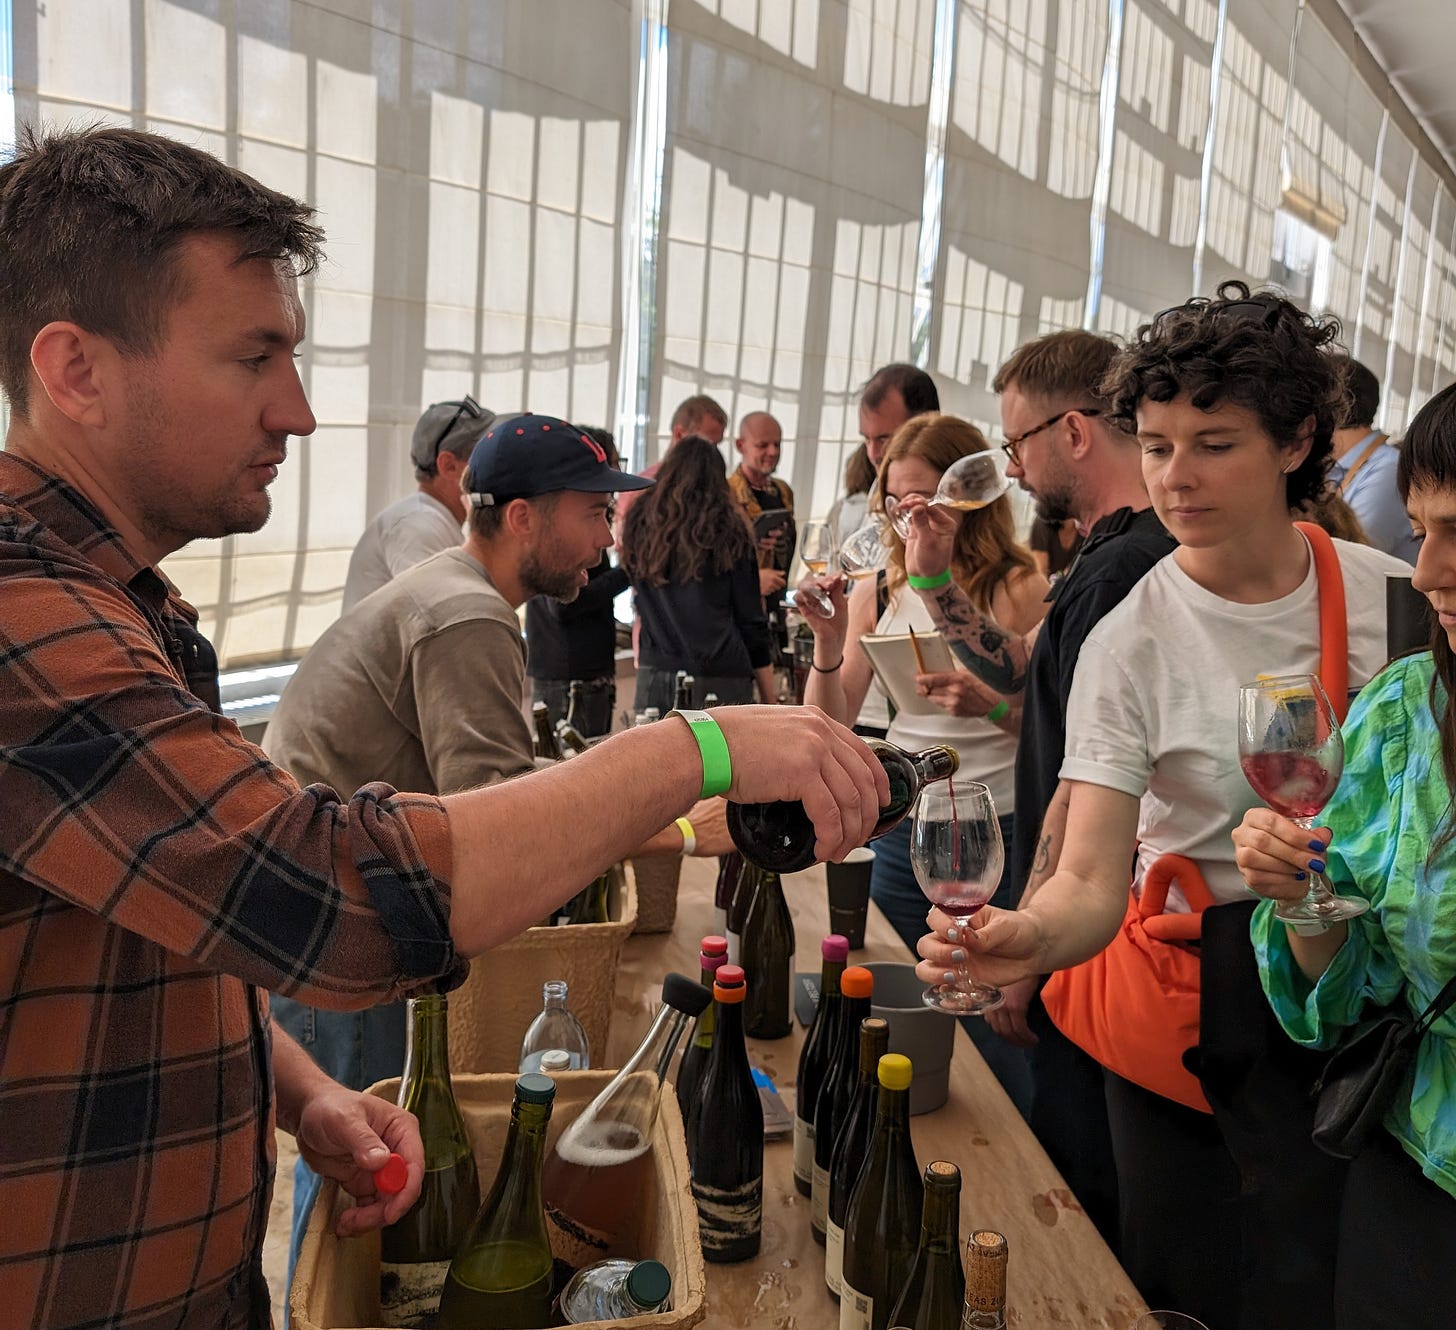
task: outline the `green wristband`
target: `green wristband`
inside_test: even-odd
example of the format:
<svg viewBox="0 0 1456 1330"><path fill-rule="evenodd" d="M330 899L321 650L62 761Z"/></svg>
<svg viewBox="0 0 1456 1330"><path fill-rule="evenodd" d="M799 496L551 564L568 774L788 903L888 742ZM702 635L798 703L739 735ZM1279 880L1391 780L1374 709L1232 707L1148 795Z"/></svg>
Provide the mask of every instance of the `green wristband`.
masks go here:
<svg viewBox="0 0 1456 1330"><path fill-rule="evenodd" d="M986 719L993 724L1001 721L1010 711L1010 705L1004 698L986 713Z"/></svg>
<svg viewBox="0 0 1456 1330"><path fill-rule="evenodd" d="M674 710L668 714L679 716L687 722L700 753L703 769L703 777L700 798L708 798L726 793L732 784L732 767L728 746L719 726L707 712L698 710Z"/></svg>
<svg viewBox="0 0 1456 1330"><path fill-rule="evenodd" d="M952 579L951 571L948 567L941 574L930 576L907 575L908 586L917 590L931 590L940 588L950 583Z"/></svg>

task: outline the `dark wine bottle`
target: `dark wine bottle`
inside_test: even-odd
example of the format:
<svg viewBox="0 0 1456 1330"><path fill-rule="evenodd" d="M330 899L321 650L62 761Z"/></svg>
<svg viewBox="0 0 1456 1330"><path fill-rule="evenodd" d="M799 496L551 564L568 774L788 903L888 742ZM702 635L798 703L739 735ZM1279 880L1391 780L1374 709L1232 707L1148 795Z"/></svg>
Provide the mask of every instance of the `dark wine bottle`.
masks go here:
<svg viewBox="0 0 1456 1330"><path fill-rule="evenodd" d="M769 803L728 805L726 820L731 838L747 861L782 874L802 871L816 862L814 827L801 803L794 800ZM890 798L869 838L873 840L893 829L910 811L924 783L952 776L959 766L955 749L939 745L913 754L885 741L871 739L866 742L889 778Z"/></svg>
<svg viewBox="0 0 1456 1330"><path fill-rule="evenodd" d="M698 1016L691 1036L679 1064L675 1086L676 1095L686 1133L697 1098L702 1076L713 1040L713 1007L710 1002ZM727 962L727 940L719 935L709 935L702 938L700 952L701 979L703 986L711 990L717 970ZM692 1140L688 1136L687 1143L691 1152Z"/></svg>
<svg viewBox="0 0 1456 1330"><path fill-rule="evenodd" d="M589 746L585 737L568 721L564 719L557 723L555 733L563 757L569 757L587 752Z"/></svg>
<svg viewBox="0 0 1456 1330"><path fill-rule="evenodd" d="M448 1269L435 1330L502 1330L513 1327L531 1330L552 1324L553 1261L541 1196L541 1169L547 1131L555 1094L555 1083L546 1075L528 1072L517 1080L504 1152L493 1186Z"/></svg>
<svg viewBox="0 0 1456 1330"><path fill-rule="evenodd" d="M1007 1330L1006 1287L1008 1255L1007 1240L999 1233L987 1229L973 1232L967 1242L966 1263L966 1297L960 1324L963 1330Z"/></svg>
<svg viewBox="0 0 1456 1330"><path fill-rule="evenodd" d="M879 1089L875 1131L864 1166L852 1192L846 1212L840 1307L840 1330L887 1330L890 1309L908 1280L915 1253L925 1192L911 1142L908 1104L912 1070L909 1059L896 1053L882 1056L878 1067Z"/></svg>
<svg viewBox="0 0 1456 1330"><path fill-rule="evenodd" d="M727 918L728 961L733 964L741 964L741 937L745 920L760 885L762 870L751 864L744 862L736 883Z"/></svg>
<svg viewBox="0 0 1456 1330"><path fill-rule="evenodd" d="M961 1177L958 1166L945 1160L929 1163L924 1174L924 1202L919 1243L908 1280L889 1316L889 1327L907 1330L958 1330L965 1302L966 1281L960 1255L959 1220Z"/></svg>
<svg viewBox="0 0 1456 1330"><path fill-rule="evenodd" d="M734 851L718 857L719 866L714 895L713 926L717 934L727 937L728 912L732 904L734 894L743 865L742 856Z"/></svg>
<svg viewBox="0 0 1456 1330"><path fill-rule="evenodd" d="M874 1131L878 1090L878 1060L888 1052L889 1024L881 1018L871 1017L861 1021L859 1031L859 1074L850 1106L833 1147L831 1156L826 1240L825 1281L833 1298L838 1302L840 1295L845 1218L850 1195L864 1165Z"/></svg>
<svg viewBox="0 0 1456 1330"><path fill-rule="evenodd" d="M447 998L440 994L408 999L405 1067L397 1102L417 1118L423 1146L425 1170L419 1198L401 1218L381 1231L380 1301L383 1326L428 1326L436 1313L449 1264L479 1206L479 1183L471 1141L451 1087L447 1037Z"/></svg>
<svg viewBox="0 0 1456 1330"><path fill-rule="evenodd" d="M566 723L574 729L580 732L583 722L583 714L585 686L583 680L574 679L569 682L568 695L568 706L565 718Z"/></svg>
<svg viewBox="0 0 1456 1330"><path fill-rule="evenodd" d="M763 1174L763 1109L744 1045L742 1015L745 989L743 969L726 964L718 970L714 985L715 1031L693 1118L694 1146L689 1159L704 1259L716 1263L738 1262L757 1255L761 1241Z"/></svg>
<svg viewBox="0 0 1456 1330"><path fill-rule="evenodd" d="M814 1158L811 1186L811 1226L814 1239L822 1244L826 1241L830 1168L833 1147L852 1101L857 1072L860 1022L870 1015L873 986L873 973L860 965L844 969L840 981L842 1005L838 1037L833 1049L831 1061L816 1100L814 1124Z"/></svg>
<svg viewBox="0 0 1456 1330"><path fill-rule="evenodd" d="M695 680L693 676L684 671L679 671L676 676L675 689L674 709L679 710L692 709L695 689Z"/></svg>
<svg viewBox="0 0 1456 1330"><path fill-rule="evenodd" d="M554 760L559 759L562 755L549 719L549 708L545 702L534 702L532 708L533 730L533 752L535 757Z"/></svg>
<svg viewBox="0 0 1456 1330"><path fill-rule="evenodd" d="M573 925L610 922L609 895L613 883L619 880L622 870L619 865L613 864L564 905L560 923Z"/></svg>
<svg viewBox="0 0 1456 1330"><path fill-rule="evenodd" d="M818 1004L800 1054L795 1084L795 1108L793 1170L796 1189L805 1196L812 1196L812 1180L814 1147L814 1108L839 1037L841 1007L840 980L848 955L848 941L841 934L829 934L821 944L822 962Z"/></svg>
<svg viewBox="0 0 1456 1330"><path fill-rule="evenodd" d="M554 1254L573 1268L586 1267L604 1258L634 1255L642 1248L640 1230L652 1187L651 1138L661 1099L661 1088L684 1029L712 998L705 988L686 976L670 972L663 981L662 1004L647 1034L614 1078L562 1132L544 1165L542 1186Z"/></svg>
<svg viewBox="0 0 1456 1330"><path fill-rule="evenodd" d="M764 871L743 923L740 964L746 975L747 996L743 1008L744 1033L747 1037L769 1040L786 1037L792 1030L793 959L796 946L795 929L778 873Z"/></svg>

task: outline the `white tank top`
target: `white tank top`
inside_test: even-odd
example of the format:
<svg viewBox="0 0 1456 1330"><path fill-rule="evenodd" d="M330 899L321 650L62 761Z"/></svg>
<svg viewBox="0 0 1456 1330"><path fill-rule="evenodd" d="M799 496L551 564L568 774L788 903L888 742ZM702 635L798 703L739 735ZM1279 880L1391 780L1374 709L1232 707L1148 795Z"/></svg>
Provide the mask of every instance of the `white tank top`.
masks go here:
<svg viewBox="0 0 1456 1330"><path fill-rule="evenodd" d="M887 741L914 752L939 743L955 748L960 760L959 774L987 784L1000 816L1014 812L1014 769L1018 740L984 718L962 718L939 712L934 717L897 713L889 726ZM933 620L917 594L903 586L891 596L889 606L876 625L877 634L902 634L912 627L918 632L936 632Z"/></svg>

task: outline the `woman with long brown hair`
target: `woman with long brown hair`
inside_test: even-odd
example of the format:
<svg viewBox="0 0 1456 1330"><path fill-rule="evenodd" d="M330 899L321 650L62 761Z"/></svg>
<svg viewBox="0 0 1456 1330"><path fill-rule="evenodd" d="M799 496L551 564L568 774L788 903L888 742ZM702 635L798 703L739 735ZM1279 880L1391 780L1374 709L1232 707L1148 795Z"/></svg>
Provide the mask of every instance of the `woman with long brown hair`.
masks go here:
<svg viewBox="0 0 1456 1330"><path fill-rule="evenodd" d="M684 670L695 678L694 705L713 692L722 705L753 702L756 682L761 702L775 702L770 633L760 595L756 550L749 530L727 484L725 463L717 449L701 436L687 436L672 447L661 466L654 488L641 494L628 513L621 540L621 562L630 577L641 622L635 707L639 713L652 706L664 713L674 705L675 675Z"/></svg>

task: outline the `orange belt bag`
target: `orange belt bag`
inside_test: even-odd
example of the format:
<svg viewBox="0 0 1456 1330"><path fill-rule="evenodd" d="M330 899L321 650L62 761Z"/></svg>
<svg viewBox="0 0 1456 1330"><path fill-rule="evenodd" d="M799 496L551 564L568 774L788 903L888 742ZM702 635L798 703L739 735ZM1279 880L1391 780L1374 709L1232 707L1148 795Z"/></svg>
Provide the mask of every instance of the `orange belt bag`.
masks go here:
<svg viewBox="0 0 1456 1330"><path fill-rule="evenodd" d="M1176 854L1163 854L1147 869L1140 898L1130 892L1125 917L1107 948L1086 962L1052 975L1040 994L1046 1011L1062 1033L1107 1069L1143 1088L1203 1112L1212 1112L1196 1077L1183 1066L1183 1053L1198 1043L1200 1019L1200 957L1197 944L1201 935L1203 910L1216 904L1195 861ZM1304 522L1296 524L1310 542L1319 586L1320 678L1341 722L1348 707L1348 644L1343 579L1334 545L1323 529ZM1176 882L1192 911L1186 914L1165 914L1168 889Z"/></svg>

